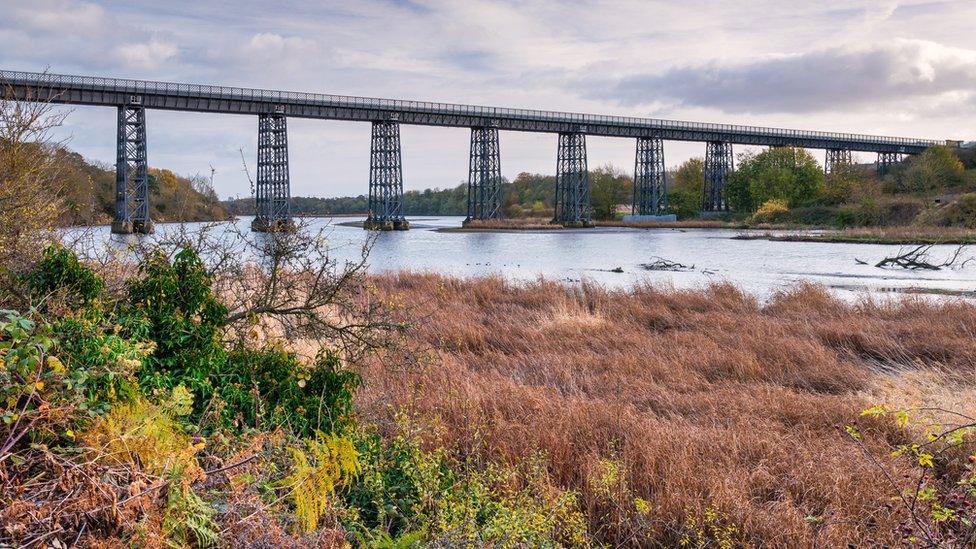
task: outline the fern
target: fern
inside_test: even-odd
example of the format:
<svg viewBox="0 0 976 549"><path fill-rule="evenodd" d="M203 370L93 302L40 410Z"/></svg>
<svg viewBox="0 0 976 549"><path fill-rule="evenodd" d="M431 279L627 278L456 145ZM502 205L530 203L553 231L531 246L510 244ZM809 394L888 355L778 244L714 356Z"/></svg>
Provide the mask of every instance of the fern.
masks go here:
<svg viewBox="0 0 976 549"><path fill-rule="evenodd" d="M318 432L316 438L306 440L307 452L299 448L289 448L294 462L291 473L282 481L281 486L290 490L289 495L295 506L295 512L300 528L307 532L313 531L317 528L319 520L327 508L331 497L335 495L337 489L348 484L360 471L359 456L351 440L346 437Z"/></svg>
<svg viewBox="0 0 976 549"><path fill-rule="evenodd" d="M181 548L190 546L205 547L216 546L220 538L214 518L215 512L192 488L188 479L184 477L179 470L175 470L170 474L166 510L163 522L163 529L167 538L167 543L170 547Z"/></svg>

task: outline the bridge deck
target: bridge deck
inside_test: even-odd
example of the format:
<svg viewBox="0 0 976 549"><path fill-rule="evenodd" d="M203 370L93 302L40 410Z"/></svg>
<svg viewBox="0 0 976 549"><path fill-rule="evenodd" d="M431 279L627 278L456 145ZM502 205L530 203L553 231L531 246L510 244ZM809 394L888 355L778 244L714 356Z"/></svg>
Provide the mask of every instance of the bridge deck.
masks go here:
<svg viewBox="0 0 976 549"><path fill-rule="evenodd" d="M115 106L137 101L147 108L186 111L245 114L281 112L291 117L357 121L392 120L407 124L458 127L496 127L503 130L538 132L581 132L589 135L617 137L660 137L667 140L690 141L720 141L751 145L846 149L858 151L916 153L944 141L881 136L643 118L388 99L205 85L0 70L0 84L16 98L45 100L63 104Z"/></svg>

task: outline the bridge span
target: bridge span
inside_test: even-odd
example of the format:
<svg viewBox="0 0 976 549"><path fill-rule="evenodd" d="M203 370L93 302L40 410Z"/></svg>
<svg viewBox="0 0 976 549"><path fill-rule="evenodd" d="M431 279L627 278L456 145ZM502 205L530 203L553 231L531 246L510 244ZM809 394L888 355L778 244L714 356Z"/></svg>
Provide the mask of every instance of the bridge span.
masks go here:
<svg viewBox="0 0 976 549"><path fill-rule="evenodd" d="M0 70L0 84L11 99L75 105L112 106L118 108L117 203L113 232L150 232L145 109L258 115L258 135L255 230L286 230L292 225L286 123L288 117L371 122L372 132L367 229L407 229L402 212L403 185L399 124L471 128L468 189L468 219L486 219L500 216L500 153L499 130L558 133L556 207L555 222L571 225L587 225L590 221L589 183L587 174L586 135L636 139L634 191L634 214L659 215L667 209L663 140L706 142L705 187L702 199L702 211L725 211L724 185L733 167L732 145L789 146L826 150L825 169L829 171L851 160L852 151L878 153L878 171L883 173L906 154L917 154L931 146L948 142L922 139L643 118L336 95L234 87Z"/></svg>

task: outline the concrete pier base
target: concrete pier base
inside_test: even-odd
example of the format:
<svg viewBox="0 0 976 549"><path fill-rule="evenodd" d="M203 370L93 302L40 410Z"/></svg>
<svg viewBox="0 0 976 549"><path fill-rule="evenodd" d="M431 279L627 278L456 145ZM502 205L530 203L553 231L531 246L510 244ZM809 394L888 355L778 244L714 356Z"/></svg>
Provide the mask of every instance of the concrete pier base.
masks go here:
<svg viewBox="0 0 976 549"><path fill-rule="evenodd" d="M623 215L622 221L626 223L629 222L674 222L678 220L675 214L665 214L663 215Z"/></svg>

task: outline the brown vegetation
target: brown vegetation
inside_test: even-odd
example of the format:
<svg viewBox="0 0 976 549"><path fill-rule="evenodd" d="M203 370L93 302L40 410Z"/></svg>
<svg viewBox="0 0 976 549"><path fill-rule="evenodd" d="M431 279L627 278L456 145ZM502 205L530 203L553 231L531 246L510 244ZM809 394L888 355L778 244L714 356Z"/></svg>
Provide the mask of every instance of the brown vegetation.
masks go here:
<svg viewBox="0 0 976 549"><path fill-rule="evenodd" d="M900 227L873 227L851 228L833 231L813 232L797 232L785 234L754 234L740 235L735 238L741 239L767 239L777 241L892 244L976 244L976 234L973 230L955 227L913 226L902 226Z"/></svg>
<svg viewBox="0 0 976 549"><path fill-rule="evenodd" d="M971 388L975 350L976 308L968 304L920 302L845 304L816 286L777 295L764 305L730 286L715 286L696 292L640 287L628 293L591 286L569 287L547 281L517 286L496 278L461 280L429 274L402 273L376 278L381 294L392 302L416 304L415 341L433 349L429 366L402 371L374 365L363 374L369 382L358 403L363 416L395 431L395 416L405 411L424 427L430 446L444 446L475 463L515 462L541 451L554 484L581 492L580 502L596 538L613 544L676 545L706 517L729 538L757 546L826 546L894 544L906 515L890 498L897 492L882 473L899 480L906 469L885 457L881 470L866 459L844 431L854 421L868 447L887 457L887 446L907 441L908 433L887 422L859 418L859 411L890 396L898 405L951 394L960 384ZM920 374L930 381L931 393L914 386Z"/></svg>

